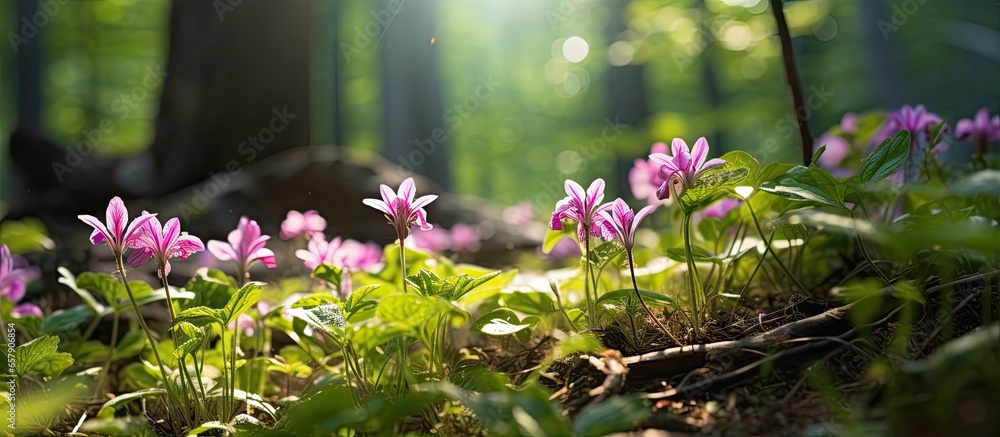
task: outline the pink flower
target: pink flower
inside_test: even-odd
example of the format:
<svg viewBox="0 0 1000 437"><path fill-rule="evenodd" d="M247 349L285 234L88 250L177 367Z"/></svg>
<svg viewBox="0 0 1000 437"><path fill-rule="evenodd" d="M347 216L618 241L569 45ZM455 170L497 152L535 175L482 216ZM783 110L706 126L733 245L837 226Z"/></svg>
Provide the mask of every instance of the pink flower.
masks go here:
<svg viewBox="0 0 1000 437"><path fill-rule="evenodd" d="M12 255L6 245L0 245L0 296L5 297L15 305L24 297L27 284L37 276L37 271L27 265L23 258ZM15 306L11 311L11 315L16 318L28 315L42 317L43 313L39 307L29 302Z"/></svg>
<svg viewBox="0 0 1000 437"><path fill-rule="evenodd" d="M600 237L608 233L601 231L608 226L600 212L611 207L611 204L600 204L604 197L605 182L599 178L594 181L585 192L581 185L571 180L565 180L565 189L568 196L557 203L549 224L550 228L554 230L562 230L562 220L573 220L578 223L577 232L578 241L582 243L586 241L588 230L590 235Z"/></svg>
<svg viewBox="0 0 1000 437"><path fill-rule="evenodd" d="M650 155L650 161L660 165L660 173L664 182L659 188L657 194L659 199L669 198L672 185L678 183L682 186L678 194L685 189L690 188L701 173L709 169L724 165L725 161L718 158L707 160L709 146L705 138L701 137L696 142L693 149L689 149L685 141L679 138L673 140L671 146L672 156L661 153L654 153Z"/></svg>
<svg viewBox="0 0 1000 437"><path fill-rule="evenodd" d="M306 268L313 270L320 265L324 264L344 269L374 271L381 268L381 249L374 242L363 243L350 239L343 240L339 237L327 242L322 234L314 234L308 245L308 250L296 250L296 256L303 261Z"/></svg>
<svg viewBox="0 0 1000 437"><path fill-rule="evenodd" d="M888 120L879 133L873 137L873 141L877 147L887 139L893 137L902 130L908 130L911 134L911 150L916 150L918 146L918 139L930 140L930 129L943 121L941 118L934 114L927 112L923 105L917 105L915 108L908 105L904 105L899 112L890 114ZM932 153L939 153L944 150L943 143L939 145L930 145L932 148Z"/></svg>
<svg viewBox="0 0 1000 437"><path fill-rule="evenodd" d="M627 251L631 252L634 242L634 236L638 226L641 221L657 207L654 205L649 205L641 209L638 213L634 213L624 200L618 198L612 203L612 207L610 211L606 210L601 211L607 222L611 224L613 231L604 237L610 241L617 237L618 241Z"/></svg>
<svg viewBox="0 0 1000 437"><path fill-rule="evenodd" d="M650 204L659 204L660 200L657 195L658 190L665 182L660 174L660 165L649 160L636 159L634 165L629 173L629 181L632 193L634 197L645 200ZM651 148L651 153L657 153L664 154L668 151L666 143L661 142L657 142Z"/></svg>
<svg viewBox="0 0 1000 437"><path fill-rule="evenodd" d="M956 125L956 136L961 139L970 138L976 141L985 143L990 142L1000 142L1000 114L990 118L987 107L982 107L975 115L973 119L963 119L958 121Z"/></svg>
<svg viewBox="0 0 1000 437"><path fill-rule="evenodd" d="M145 213L128 224L128 212L120 197L116 196L109 203L106 213L106 225L94 216L88 215L78 215L79 219L94 228L90 238L94 245L106 243L116 258L120 258L125 248L136 247L140 234L139 229L148 221L153 219L154 215Z"/></svg>
<svg viewBox="0 0 1000 437"><path fill-rule="evenodd" d="M727 197L714 202L702 210L702 216L706 218L722 219L728 212L737 207L743 202L739 200Z"/></svg>
<svg viewBox="0 0 1000 437"><path fill-rule="evenodd" d="M833 169L839 167L843 161L851 151L851 146L849 142L841 137L827 133L817 139L815 145L814 150L818 150L822 146L826 146L824 153L818 158L818 164L825 169Z"/></svg>
<svg viewBox="0 0 1000 437"><path fill-rule="evenodd" d="M522 226L531 222L534 218L534 209L530 203L526 202L522 202L518 204L504 209L503 213L503 217L506 222L516 226Z"/></svg>
<svg viewBox="0 0 1000 437"><path fill-rule="evenodd" d="M237 319L229 324L227 329L231 331L238 329L241 330L243 335L247 337L254 335L256 326L257 326L255 321L249 314L240 314Z"/></svg>
<svg viewBox="0 0 1000 437"><path fill-rule="evenodd" d="M462 223L456 223L451 229L451 249L456 252L466 251L474 253L478 251L481 247L480 231L478 227Z"/></svg>
<svg viewBox="0 0 1000 437"><path fill-rule="evenodd" d="M183 260L192 254L205 250L204 244L199 238L180 231L179 219L173 218L167 221L165 226L161 226L160 222L155 217L144 223L140 230L136 249L132 251L127 260L128 264L134 268L144 265L151 257L156 261L158 268L157 272L160 278L167 276L171 270L169 259L177 257Z"/></svg>
<svg viewBox="0 0 1000 437"><path fill-rule="evenodd" d="M404 240L407 246L426 251L440 254L447 250L451 247L451 239L448 231L438 226L429 229L425 232L411 234Z"/></svg>
<svg viewBox="0 0 1000 437"><path fill-rule="evenodd" d="M857 129L857 114L850 112L845 114L842 118L840 126L842 132L848 134L855 134Z"/></svg>
<svg viewBox="0 0 1000 437"><path fill-rule="evenodd" d="M249 274L249 268L255 261L259 261L269 268L274 268L276 264L274 253L265 247L266 242L270 237L262 234L257 222L243 216L240 220L238 227L229 234L227 242L216 240L210 240L207 245L209 252L221 261L234 260L238 267L241 278L246 279Z"/></svg>
<svg viewBox="0 0 1000 437"><path fill-rule="evenodd" d="M291 209L287 214L286 219L282 222L281 227L280 237L285 240L291 239L303 233L308 237L324 231L327 225L327 221L314 210L310 210L303 213Z"/></svg>
<svg viewBox="0 0 1000 437"><path fill-rule="evenodd" d="M383 212L390 225L395 228L398 240L403 241L410 233L410 226L417 224L421 230L427 231L433 228L427 221L424 207L437 199L438 195L426 195L414 200L415 192L415 186L412 178L407 178L400 186L396 194L385 184L380 185L381 200L369 198L362 200L364 204Z"/></svg>
<svg viewBox="0 0 1000 437"><path fill-rule="evenodd" d="M315 270L319 265L324 264L333 266L335 253L340 247L342 243L341 238L337 237L330 241L326 241L322 234L313 234L308 243L308 250L297 250L295 253L298 258L303 261L306 268L310 270Z"/></svg>

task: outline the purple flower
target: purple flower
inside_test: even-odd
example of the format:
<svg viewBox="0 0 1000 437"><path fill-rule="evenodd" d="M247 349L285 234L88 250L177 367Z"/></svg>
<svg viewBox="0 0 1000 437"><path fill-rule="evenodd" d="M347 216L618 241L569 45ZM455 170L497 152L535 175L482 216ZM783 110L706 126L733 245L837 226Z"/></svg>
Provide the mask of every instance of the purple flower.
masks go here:
<svg viewBox="0 0 1000 437"><path fill-rule="evenodd" d="M177 257L183 260L192 254L205 250L204 244L199 238L180 231L179 219L175 218L169 219L163 227L155 217L144 223L140 230L136 249L132 251L127 260L128 264L134 268L144 265L151 257L156 261L158 268L157 272L160 278L167 276L171 270L169 259ZM148 214L144 210L142 214Z"/></svg>
<svg viewBox="0 0 1000 437"><path fill-rule="evenodd" d="M29 266L22 258L12 255L6 245L0 245L0 296L5 297L16 305L24 296L27 283L37 276L37 271ZM42 317L43 313L38 306L30 303L25 303L15 306L11 311L11 315L16 318L28 315Z"/></svg>
<svg viewBox="0 0 1000 437"><path fill-rule="evenodd" d="M128 212L120 197L115 196L110 202L106 211L106 225L94 216L88 215L78 215L79 219L94 228L90 238L94 245L106 243L117 258L121 256L125 248L137 247L141 227L155 216L145 213L128 224Z"/></svg>
<svg viewBox="0 0 1000 437"><path fill-rule="evenodd" d="M456 223L451 229L451 249L456 252L465 251L475 253L481 248L481 240L479 227L462 223Z"/></svg>
<svg viewBox="0 0 1000 437"><path fill-rule="evenodd" d="M380 192L382 200L368 198L363 200L364 204L379 210L383 212L390 225L395 228L398 239L402 242L410 233L410 226L416 223L424 232L434 227L427 222L426 212L423 208L436 199L438 195L426 195L414 200L415 192L415 186L412 178L407 178L400 186L396 194L385 184L380 185Z"/></svg>
<svg viewBox="0 0 1000 437"><path fill-rule="evenodd" d="M276 264L274 253L265 247L266 242L270 237L262 234L257 222L242 216L237 228L228 234L228 242L216 240L210 240L207 245L208 250L220 261L227 261L231 260L236 261L242 280L248 276L249 268L255 261L259 261L269 268L274 268Z"/></svg>
<svg viewBox="0 0 1000 437"><path fill-rule="evenodd" d="M612 203L612 207L610 211L606 210L601 211L607 222L610 223L613 233L609 233L604 237L609 240L613 240L617 236L618 242L628 251L632 250L634 242L634 236L639 223L657 207L654 205L649 205L641 209L638 213L634 213L623 199L619 198Z"/></svg>
<svg viewBox="0 0 1000 437"><path fill-rule="evenodd" d="M840 136L834 135L827 133L818 138L815 143L814 150L818 150L822 146L826 146L824 153L818 158L818 164L825 169L833 169L840 166L851 150L851 146L849 142Z"/></svg>
<svg viewBox="0 0 1000 437"><path fill-rule="evenodd" d="M702 209L702 217L709 218L721 219L730 211L739 206L743 202L738 199L728 197L719 200Z"/></svg>
<svg viewBox="0 0 1000 437"><path fill-rule="evenodd" d="M636 159L634 165L629 173L629 181L632 193L635 198L646 200L650 205L662 203L657 194L659 189L665 181L661 176L660 169L661 165L648 160ZM657 142L651 148L650 154L655 153L665 154L668 149L666 144L662 142Z"/></svg>
<svg viewBox="0 0 1000 437"><path fill-rule="evenodd" d="M961 139L970 138L978 142L1000 142L1000 114L990 118L987 107L982 107L975 115L973 119L963 119L958 121L956 125L956 136Z"/></svg>
<svg viewBox="0 0 1000 437"><path fill-rule="evenodd" d="M874 144L878 146L887 139L892 137L902 130L907 130L911 132L911 150L916 150L918 146L918 138L922 137L926 140L930 140L930 129L943 121L941 118L934 114L927 112L923 105L917 105L915 108L908 105L904 105L899 112L890 114L888 120L879 133L873 137ZM939 153L945 149L936 145L931 145L932 149L932 153Z"/></svg>
<svg viewBox="0 0 1000 437"><path fill-rule="evenodd" d="M291 209L287 214L286 219L282 222L281 227L280 237L285 240L291 239L303 233L310 237L317 233L321 233L325 230L327 223L325 219L315 210L310 210L303 213Z"/></svg>
<svg viewBox="0 0 1000 437"><path fill-rule="evenodd" d="M660 175L664 181L657 191L657 195L659 199L669 198L672 184L680 183L682 188L678 193L692 186L699 175L706 170L726 164L724 160L717 158L707 160L709 146L705 138L701 137L696 142L693 149L689 149L685 141L679 138L673 140L671 146L672 156L661 153L654 153L650 155L650 161L660 165Z"/></svg>
<svg viewBox="0 0 1000 437"><path fill-rule="evenodd" d="M405 244L409 247L440 254L447 250L451 247L451 242L449 232L439 226L427 230L426 232L416 233L412 234L405 239Z"/></svg>
<svg viewBox="0 0 1000 437"><path fill-rule="evenodd" d="M578 225L577 232L578 240L582 243L586 241L588 229L590 235L600 237L607 234L603 229L608 226L600 212L611 207L611 204L600 204L604 197L605 182L599 178L594 181L585 192L581 185L571 180L565 180L565 189L568 196L557 203L556 208L552 215L549 226L554 230L562 230L562 222L567 219L576 221Z"/></svg>

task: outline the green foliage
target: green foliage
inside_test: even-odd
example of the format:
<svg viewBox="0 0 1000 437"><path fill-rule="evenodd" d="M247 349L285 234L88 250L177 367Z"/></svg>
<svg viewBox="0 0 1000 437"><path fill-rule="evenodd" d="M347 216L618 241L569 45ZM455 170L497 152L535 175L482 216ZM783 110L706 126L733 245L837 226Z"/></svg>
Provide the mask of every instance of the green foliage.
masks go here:
<svg viewBox="0 0 1000 437"><path fill-rule="evenodd" d="M14 351L14 363L9 363L7 355L3 353L3 369L5 373L13 369L14 375L19 381L27 375L54 377L59 375L74 362L73 358L69 353L58 352L59 338L51 335L46 335L17 346Z"/></svg>
<svg viewBox="0 0 1000 437"><path fill-rule="evenodd" d="M862 161L860 169L855 177L861 184L870 184L878 182L892 175L904 165L909 155L911 139L911 133L906 130L902 130L894 136L884 141L867 157Z"/></svg>

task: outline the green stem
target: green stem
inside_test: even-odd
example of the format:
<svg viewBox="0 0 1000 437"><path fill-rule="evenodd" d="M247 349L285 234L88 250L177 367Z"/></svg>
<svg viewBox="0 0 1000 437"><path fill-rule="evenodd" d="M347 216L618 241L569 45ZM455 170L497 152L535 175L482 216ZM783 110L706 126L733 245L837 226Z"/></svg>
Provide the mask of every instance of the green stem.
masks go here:
<svg viewBox="0 0 1000 437"><path fill-rule="evenodd" d="M404 240L400 238L399 243L399 254L401 270L401 288L404 294L407 292L406 278L407 274L405 259L405 251Z"/></svg>
<svg viewBox="0 0 1000 437"><path fill-rule="evenodd" d="M808 293L808 290L789 269L774 250L772 245L768 244L766 248L772 255L782 270L794 284L797 287L804 293ZM766 238L762 228L751 204L747 202L748 209L750 212L756 228L761 238Z"/></svg>
<svg viewBox="0 0 1000 437"><path fill-rule="evenodd" d="M634 262L631 248L626 248L627 260L629 267L632 285L638 300L654 323L659 327L661 331L667 335L679 346L683 345L669 330L669 329L662 324L645 302L644 299L639 291L634 270Z"/></svg>
<svg viewBox="0 0 1000 437"><path fill-rule="evenodd" d="M688 271L688 285L691 301L692 313L693 335L692 342L696 342L699 336L701 319L699 311L704 297L703 290L700 289L698 274L694 259L691 238L692 215L685 214L682 228L684 244L685 255Z"/></svg>
<svg viewBox="0 0 1000 437"><path fill-rule="evenodd" d="M141 328L144 332L149 342L161 374L161 380L168 395L173 403L173 407L179 407L174 389L170 381L168 373L159 354L157 343L146 323L127 280L121 255L119 255L116 260L117 268L121 282L124 286ZM174 408L170 408L171 413L180 415L182 421L190 428L189 417L187 414L181 414Z"/></svg>
<svg viewBox="0 0 1000 437"><path fill-rule="evenodd" d="M864 258L884 283L888 285L893 282L888 277L877 265L869 253L863 240L859 233L855 238L861 253ZM856 220L854 212L850 210L847 210L852 220Z"/></svg>
<svg viewBox="0 0 1000 437"><path fill-rule="evenodd" d="M111 362L114 356L117 342L119 323L119 311L113 311L113 319L111 339L109 348L109 352L101 371L101 376L95 388L95 395L99 395L102 388L107 378L110 368ZM100 318L96 316L95 320L100 320ZM84 336L89 338L89 334Z"/></svg>
<svg viewBox="0 0 1000 437"><path fill-rule="evenodd" d="M178 369L181 380L181 385L183 400L187 411L191 411L190 398L188 391L188 386L190 382L185 363L184 357L180 357L178 361ZM163 267L160 268L161 276L161 281L165 291L169 322L167 332L171 339L173 339L173 323L175 316L173 309L173 303L170 293L170 289Z"/></svg>
<svg viewBox="0 0 1000 437"><path fill-rule="evenodd" d="M585 276L584 280L585 286L585 294L588 320L592 327L596 325L595 313L591 293L591 280L590 251L590 241L589 226L585 225L581 222L580 226L584 226L585 244L584 260Z"/></svg>

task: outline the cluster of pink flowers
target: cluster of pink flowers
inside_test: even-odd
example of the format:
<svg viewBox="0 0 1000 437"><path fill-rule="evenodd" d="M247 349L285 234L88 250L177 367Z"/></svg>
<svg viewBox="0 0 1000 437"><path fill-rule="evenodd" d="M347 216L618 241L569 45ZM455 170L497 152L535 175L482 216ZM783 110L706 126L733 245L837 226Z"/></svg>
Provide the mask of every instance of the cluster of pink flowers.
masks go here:
<svg viewBox="0 0 1000 437"><path fill-rule="evenodd" d="M448 230L438 225L432 229L425 232L411 234L406 240L407 246L435 253L443 253L447 251L476 253L481 247L481 236L479 227L463 223L457 223Z"/></svg>
<svg viewBox="0 0 1000 437"><path fill-rule="evenodd" d="M5 298L15 305L11 312L12 317L18 318L29 315L39 317L43 315L41 310L37 305L30 303L18 304L25 295L27 284L38 276L38 270L29 266L24 259L11 253L6 245L0 245L0 297Z"/></svg>

